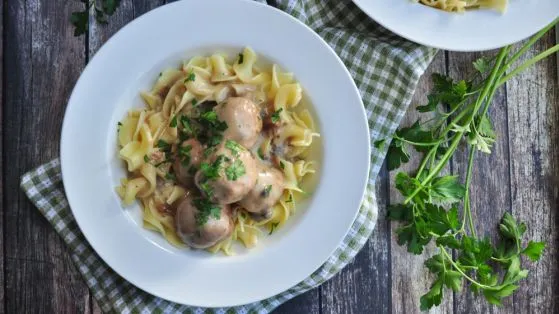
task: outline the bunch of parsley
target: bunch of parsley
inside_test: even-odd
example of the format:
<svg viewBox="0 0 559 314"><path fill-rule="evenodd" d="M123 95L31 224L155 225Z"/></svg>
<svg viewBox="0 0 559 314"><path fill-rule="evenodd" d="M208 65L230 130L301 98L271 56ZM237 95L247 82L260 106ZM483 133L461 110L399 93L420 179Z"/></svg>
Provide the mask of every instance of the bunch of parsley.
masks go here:
<svg viewBox="0 0 559 314"><path fill-rule="evenodd" d="M82 35L86 33L88 29L89 19L89 11L93 6L94 10L95 17L98 23L104 24L108 24L108 17L113 15L116 11L120 4L120 0L78 0L83 3L84 3L85 7L83 11L75 12L72 13L70 19L71 22L74 27L74 36L78 36Z"/></svg>
<svg viewBox="0 0 559 314"><path fill-rule="evenodd" d="M403 203L389 206L388 218L401 223L396 232L399 245L406 245L410 253L421 254L425 246L433 242L438 247L438 253L426 260L425 265L435 278L428 292L420 298L420 309L426 310L441 303L446 288L456 292L461 290L465 282L474 293L483 295L489 303L500 305L503 298L512 294L518 287L519 281L528 275L528 270L521 268L520 256L524 255L532 261L539 260L545 247L545 243L530 241L524 246L522 238L526 230L525 224L517 221L508 213L503 216L498 229L500 240L495 246L488 238L478 238L470 206L470 184L476 151L489 154L497 136L487 113L496 90L510 78L542 59L559 51L559 43L513 69L512 66L533 44L558 22L559 18L531 38L515 54L511 53L511 46L503 47L494 58L477 60L473 65L478 73L470 80L454 81L450 78L439 74L433 75L434 88L428 96L428 104L417 107L418 112L430 113L434 118L397 130L393 136L388 148L387 166L390 171L396 169L410 160L409 149L413 148L424 155L419 167L411 173L399 172L395 177L395 185L405 199ZM468 167L464 183L456 175L440 175L461 142L469 149ZM374 143L379 150L386 145L388 138Z"/></svg>

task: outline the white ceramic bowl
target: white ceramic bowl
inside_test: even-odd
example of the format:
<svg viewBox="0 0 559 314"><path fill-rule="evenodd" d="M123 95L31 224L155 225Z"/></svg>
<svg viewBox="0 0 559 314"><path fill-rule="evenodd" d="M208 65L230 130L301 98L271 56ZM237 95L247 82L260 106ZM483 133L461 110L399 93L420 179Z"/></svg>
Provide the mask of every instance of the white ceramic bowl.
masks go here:
<svg viewBox="0 0 559 314"><path fill-rule="evenodd" d="M282 292L306 278L330 256L346 234L356 215L362 199L369 169L369 134L365 113L358 90L342 62L323 40L302 23L281 11L249 1L191 0L175 2L152 11L130 23L110 39L94 57L82 74L74 89L67 108L62 131L61 153L63 180L67 196L77 222L88 241L105 262L123 277L138 287L154 295L182 304L209 307L235 306L261 300ZM142 228L140 207L123 208L114 188L125 174L124 164L117 159L117 123L132 106L143 106L137 92L149 88L162 69L179 65L181 60L199 54L207 54L217 51L238 52L245 46L251 46L258 54L292 72L303 86L306 97L312 102L321 134L322 151L319 181L309 200L300 206L299 210L286 226L271 236L263 236L257 248L250 250L239 250L237 256L229 257L199 251L173 248L162 236Z"/></svg>
<svg viewBox="0 0 559 314"><path fill-rule="evenodd" d="M446 12L415 3L410 0L353 0L363 11L380 24L395 33L414 42L433 47L456 51L479 51L492 49L504 46L524 39L535 33L559 16L559 0L509 0L508 11L504 14L490 10L473 10L460 14Z"/></svg>

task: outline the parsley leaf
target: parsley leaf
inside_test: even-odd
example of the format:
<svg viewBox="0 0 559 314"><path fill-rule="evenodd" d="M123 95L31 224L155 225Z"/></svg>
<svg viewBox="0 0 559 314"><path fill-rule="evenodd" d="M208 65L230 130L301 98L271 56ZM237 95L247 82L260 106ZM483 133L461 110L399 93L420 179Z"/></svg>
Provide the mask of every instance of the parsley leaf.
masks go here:
<svg viewBox="0 0 559 314"><path fill-rule="evenodd" d="M489 61L486 58L482 57L473 62L473 65L476 70L482 74L484 74L490 71L491 69Z"/></svg>
<svg viewBox="0 0 559 314"><path fill-rule="evenodd" d="M280 121L280 114L283 110L283 108L280 108L274 112L271 116L271 119L272 123L276 123Z"/></svg>
<svg viewBox="0 0 559 314"><path fill-rule="evenodd" d="M195 216L196 220L196 224L199 226L203 226L208 222L211 217L216 220L220 219L221 213L221 209L219 205L213 203L206 199L202 198L197 198L192 201L194 205L198 210Z"/></svg>
<svg viewBox="0 0 559 314"><path fill-rule="evenodd" d="M78 36L82 35L86 33L88 29L89 17L89 12L90 11L86 10L85 11L77 12L73 12L70 17L70 20L72 24L75 28L74 29L74 36Z"/></svg>
<svg viewBox="0 0 559 314"><path fill-rule="evenodd" d="M238 64L242 64L244 61L244 57L243 53L239 53L238 56Z"/></svg>
<svg viewBox="0 0 559 314"><path fill-rule="evenodd" d="M147 155L144 155L144 161L147 163L149 163L150 159L149 158Z"/></svg>
<svg viewBox="0 0 559 314"><path fill-rule="evenodd" d="M531 260L534 261L538 261L540 258L545 248L545 243L543 242L539 242L529 241L528 246L521 252L525 255Z"/></svg>
<svg viewBox="0 0 559 314"><path fill-rule="evenodd" d="M196 76L194 72L192 70L184 81L185 83L190 81L194 82L196 78Z"/></svg>
<svg viewBox="0 0 559 314"><path fill-rule="evenodd" d="M244 147L232 140L227 140L225 144L225 147L229 149L234 156L238 157L240 153L240 152L244 150Z"/></svg>
<svg viewBox="0 0 559 314"><path fill-rule="evenodd" d="M78 36L82 35L86 33L88 29L89 19L89 10L93 5L94 9L95 18L97 22L102 24L106 24L108 20L107 16L112 16L116 11L120 4L121 0L103 0L99 1L91 0L79 0L86 5L85 6L84 10L79 12L73 12L70 17L70 21L74 27L74 36ZM100 2L100 5L97 3Z"/></svg>
<svg viewBox="0 0 559 314"><path fill-rule="evenodd" d="M177 126L177 115L175 115L171 121L169 126L172 128L176 128Z"/></svg>
<svg viewBox="0 0 559 314"><path fill-rule="evenodd" d="M225 173L228 180L235 181L246 173L246 170L242 162L242 161L237 159L230 165L226 168Z"/></svg>

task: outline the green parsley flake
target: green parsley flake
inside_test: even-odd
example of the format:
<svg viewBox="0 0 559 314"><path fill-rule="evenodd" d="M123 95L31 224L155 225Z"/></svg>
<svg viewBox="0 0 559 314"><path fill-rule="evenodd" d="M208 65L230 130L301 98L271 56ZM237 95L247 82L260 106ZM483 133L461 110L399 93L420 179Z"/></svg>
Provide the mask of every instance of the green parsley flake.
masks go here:
<svg viewBox="0 0 559 314"><path fill-rule="evenodd" d="M200 184L200 188L203 193L209 198L213 196L213 190L210 184L209 180L206 181Z"/></svg>
<svg viewBox="0 0 559 314"><path fill-rule="evenodd" d="M185 83L189 81L190 81L194 82L196 78L196 77L195 73L191 71L188 76L185 80Z"/></svg>
<svg viewBox="0 0 559 314"><path fill-rule="evenodd" d="M280 121L280 114L283 110L283 108L280 108L274 112L271 116L271 121L274 123L276 123Z"/></svg>
<svg viewBox="0 0 559 314"><path fill-rule="evenodd" d="M168 173L165 175L165 179L172 181L176 181L176 179L175 175L171 173Z"/></svg>
<svg viewBox="0 0 559 314"><path fill-rule="evenodd" d="M232 153L234 156L238 157L240 152L244 150L244 147L232 140L227 140L225 144L225 147L229 149Z"/></svg>
<svg viewBox="0 0 559 314"><path fill-rule="evenodd" d="M177 115L175 115L171 121L170 123L170 127L172 128L176 128L177 126Z"/></svg>
<svg viewBox="0 0 559 314"><path fill-rule="evenodd" d="M198 226L202 226L206 224L210 218L216 219L216 220L220 219L221 215L221 209L219 205L215 204L206 199L198 198L193 200L194 206L198 209L198 213L196 215L196 223Z"/></svg>
<svg viewBox="0 0 559 314"><path fill-rule="evenodd" d="M192 103L192 106L196 106L198 103L197 99L193 99L191 103Z"/></svg>
<svg viewBox="0 0 559 314"><path fill-rule="evenodd" d="M160 139L157 144L157 147L164 151L170 151L171 147L166 141Z"/></svg>
<svg viewBox="0 0 559 314"><path fill-rule="evenodd" d="M227 177L228 180L235 181L246 173L246 170L241 160L236 160L236 161L232 163L229 167L226 168L225 173Z"/></svg>
<svg viewBox="0 0 559 314"><path fill-rule="evenodd" d="M285 169L285 165L284 165L283 161L280 161L280 167L281 169Z"/></svg>
<svg viewBox="0 0 559 314"><path fill-rule="evenodd" d="M188 146L183 146L179 148L178 153L182 165L187 166L191 161L191 154L190 154L192 147L191 145L186 145Z"/></svg>
<svg viewBox="0 0 559 314"><path fill-rule="evenodd" d="M243 64L244 60L244 56L243 53L239 53L238 56L239 57L238 60L238 64Z"/></svg>
<svg viewBox="0 0 559 314"><path fill-rule="evenodd" d="M144 161L147 163L149 163L150 159L149 158L147 155L144 155Z"/></svg>

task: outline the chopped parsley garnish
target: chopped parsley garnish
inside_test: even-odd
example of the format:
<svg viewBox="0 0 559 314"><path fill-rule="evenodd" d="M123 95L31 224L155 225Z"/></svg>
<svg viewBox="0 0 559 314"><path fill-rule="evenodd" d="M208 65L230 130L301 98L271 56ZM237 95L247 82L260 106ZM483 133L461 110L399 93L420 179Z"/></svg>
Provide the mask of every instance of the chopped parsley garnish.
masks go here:
<svg viewBox="0 0 559 314"><path fill-rule="evenodd" d="M270 235L272 235L274 231L275 231L279 224L280 223L273 223L271 226L271 228L269 234Z"/></svg>
<svg viewBox="0 0 559 314"><path fill-rule="evenodd" d="M144 161L147 163L149 163L150 159L149 158L147 155L144 155Z"/></svg>
<svg viewBox="0 0 559 314"><path fill-rule="evenodd" d="M211 154L215 152L217 148L214 146L210 147L207 147L209 148L205 149L204 153L204 157L208 158Z"/></svg>
<svg viewBox="0 0 559 314"><path fill-rule="evenodd" d="M213 136L208 139L207 144L212 147L220 144L223 138L224 137L220 134L218 134Z"/></svg>
<svg viewBox="0 0 559 314"><path fill-rule="evenodd" d="M123 124L119 121L117 124L117 132L119 132L122 125Z"/></svg>
<svg viewBox="0 0 559 314"><path fill-rule="evenodd" d="M259 158L263 160L264 158L265 160L265 157L263 153L261 148L258 148L257 153Z"/></svg>
<svg viewBox="0 0 559 314"><path fill-rule="evenodd" d="M202 226L206 224L210 218L210 217L216 219L220 219L221 215L221 209L219 205L213 203L206 199L198 198L193 200L194 206L198 209L198 213L196 215L196 223L198 226Z"/></svg>
<svg viewBox="0 0 559 314"><path fill-rule="evenodd" d="M276 123L280 121L280 114L283 110L283 108L280 108L274 112L271 116L271 121L274 123Z"/></svg>
<svg viewBox="0 0 559 314"><path fill-rule="evenodd" d="M162 76L162 72L160 72L159 74L160 78Z"/></svg>
<svg viewBox="0 0 559 314"><path fill-rule="evenodd" d="M210 110L201 114L200 118L200 122L206 124L207 124L211 131L222 132L226 130L228 125L224 122L219 120L215 111Z"/></svg>
<svg viewBox="0 0 559 314"><path fill-rule="evenodd" d="M176 176L172 173L168 173L165 175L165 179L172 181L176 181Z"/></svg>
<svg viewBox="0 0 559 314"><path fill-rule="evenodd" d="M192 103L192 106L196 106L198 103L197 99L193 99L191 103Z"/></svg>
<svg viewBox="0 0 559 314"><path fill-rule="evenodd" d="M238 60L238 64L242 64L244 61L244 57L243 53L239 53L238 56L239 57Z"/></svg>
<svg viewBox="0 0 559 314"><path fill-rule="evenodd" d="M177 115L175 115L171 121L170 123L170 127L172 128L176 128L177 126Z"/></svg>
<svg viewBox="0 0 559 314"><path fill-rule="evenodd" d="M200 184L200 188L203 193L209 198L213 196L213 190L210 185L210 183L208 180Z"/></svg>
<svg viewBox="0 0 559 314"><path fill-rule="evenodd" d="M190 164L191 158L191 154L190 154L192 147L191 145L188 145L183 147L181 146L178 151L178 154L182 165L186 166L186 165Z"/></svg>
<svg viewBox="0 0 559 314"><path fill-rule="evenodd" d="M196 77L195 73L191 71L188 76L185 80L185 83L189 81L190 81L194 82L196 78Z"/></svg>
<svg viewBox="0 0 559 314"><path fill-rule="evenodd" d="M281 169L285 169L285 165L284 165L283 161L280 161L280 167Z"/></svg>
<svg viewBox="0 0 559 314"><path fill-rule="evenodd" d="M217 115L215 111L207 111L201 115L201 118L205 120L211 124L214 124L217 120Z"/></svg>
<svg viewBox="0 0 559 314"><path fill-rule="evenodd" d="M227 140L225 144L225 147L229 149L232 153L234 156L238 157L240 152L244 150L243 146L232 140Z"/></svg>
<svg viewBox="0 0 559 314"><path fill-rule="evenodd" d="M267 197L269 196L272 189L272 185L267 185L264 189L262 193L262 197Z"/></svg>
<svg viewBox="0 0 559 314"><path fill-rule="evenodd" d="M157 143L157 147L164 151L170 151L171 147L166 141L160 139Z"/></svg>
<svg viewBox="0 0 559 314"><path fill-rule="evenodd" d="M237 160L234 162L225 169L225 173L227 177L228 180L235 181L246 173L246 170L241 160Z"/></svg>
<svg viewBox="0 0 559 314"><path fill-rule="evenodd" d="M195 127L189 118L185 116L181 116L180 121L180 123L182 126L181 138L184 139L195 136L197 135L197 131Z"/></svg>
<svg viewBox="0 0 559 314"><path fill-rule="evenodd" d="M201 163L201 164L200 168L203 174L206 178L206 179L210 180L218 178L220 175L219 173L221 169L222 165L226 158L227 157L223 155L219 155L214 162L210 164L206 162Z"/></svg>

